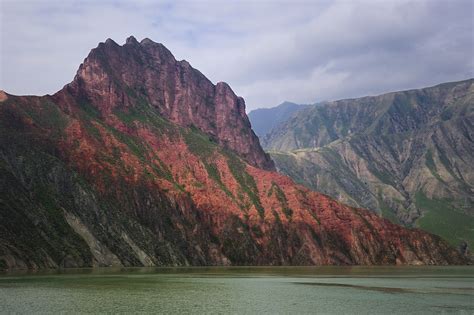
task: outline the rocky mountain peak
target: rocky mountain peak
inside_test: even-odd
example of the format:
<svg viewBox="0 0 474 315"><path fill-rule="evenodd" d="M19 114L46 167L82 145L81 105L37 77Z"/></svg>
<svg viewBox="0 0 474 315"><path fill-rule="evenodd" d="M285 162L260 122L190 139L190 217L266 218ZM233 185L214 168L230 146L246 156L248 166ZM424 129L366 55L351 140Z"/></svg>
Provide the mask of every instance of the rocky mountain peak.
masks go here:
<svg viewBox="0 0 474 315"><path fill-rule="evenodd" d="M139 45L139 43L134 36L129 36L126 40L126 44L137 45Z"/></svg>
<svg viewBox="0 0 474 315"><path fill-rule="evenodd" d="M107 45L113 45L118 46L118 45L115 41L110 38L107 38L107 39L104 44ZM99 43L99 47L101 44L103 43Z"/></svg>
<svg viewBox="0 0 474 315"><path fill-rule="evenodd" d="M131 35L122 47L109 38L92 50L78 70L74 80L54 97L68 99L67 94L81 103L88 102L97 109L105 119L118 111L122 111L135 106L146 104L150 106L165 118L182 126L194 126L214 139L221 145L234 151L251 164L260 168L274 170L274 164L261 147L258 139L252 130L245 109L245 101L240 97L236 96L228 84L221 82L215 85L186 61L177 61L170 51L163 45L146 38L139 42Z"/></svg>
<svg viewBox="0 0 474 315"><path fill-rule="evenodd" d="M154 44L155 44L155 42L148 38L144 38L140 43L141 45Z"/></svg>

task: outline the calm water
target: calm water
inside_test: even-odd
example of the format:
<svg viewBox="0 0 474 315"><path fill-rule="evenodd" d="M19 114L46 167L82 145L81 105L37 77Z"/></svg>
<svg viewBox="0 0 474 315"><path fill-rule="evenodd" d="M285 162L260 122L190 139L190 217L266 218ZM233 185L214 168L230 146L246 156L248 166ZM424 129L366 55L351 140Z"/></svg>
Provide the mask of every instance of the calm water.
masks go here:
<svg viewBox="0 0 474 315"><path fill-rule="evenodd" d="M474 267L253 267L219 268L157 268L74 270L65 272L26 274L0 274L0 313L165 313L274 314L405 314L409 313L424 314L443 313L474 314Z"/></svg>

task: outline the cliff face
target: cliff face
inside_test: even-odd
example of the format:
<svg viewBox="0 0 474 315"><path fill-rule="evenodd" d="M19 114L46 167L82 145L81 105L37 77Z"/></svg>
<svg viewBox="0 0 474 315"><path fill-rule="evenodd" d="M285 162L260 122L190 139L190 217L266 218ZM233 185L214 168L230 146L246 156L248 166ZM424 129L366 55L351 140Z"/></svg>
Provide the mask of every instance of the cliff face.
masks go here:
<svg viewBox="0 0 474 315"><path fill-rule="evenodd" d="M217 140L219 144L236 152L252 165L265 169L274 170L273 162L262 149L256 136L251 129L245 110L245 102L241 97L237 97L226 83L220 82L215 85L186 61L177 61L168 49L161 44L145 39L139 43L134 37L129 37L123 47L109 39L93 50L81 65L73 81L54 96L61 103L67 102L69 94L73 99L91 103L100 113L105 120L115 111L145 103L149 104L163 117L181 126L189 127L194 126Z"/></svg>
<svg viewBox="0 0 474 315"><path fill-rule="evenodd" d="M86 69L87 59L73 83L52 97L20 97L4 94L0 107L0 268L27 268L105 266L214 265L421 264L452 264L467 263L466 258L440 238L417 229L409 230L393 224L369 211L345 206L326 196L297 185L288 177L248 164L245 152L241 156L204 126L212 126L212 121L198 124L200 118L190 111L184 113L194 123L188 127L178 113L183 107L156 103L156 99L132 95L140 93L141 88L131 80L126 83L112 80L98 68L97 73ZM235 98L225 85L212 86L202 83L215 91L214 97L219 106L232 108ZM81 76L95 78L92 82L109 82L109 94L100 83L91 88ZM156 63L152 72L158 74L167 72ZM134 86L133 90L122 93L119 87ZM135 60L122 59L120 63L133 64ZM188 99L200 99L189 91ZM141 45L156 45L143 40ZM128 42L124 47L137 44ZM125 73L116 69L112 73Z"/></svg>
<svg viewBox="0 0 474 315"><path fill-rule="evenodd" d="M280 150L271 154L281 171L303 184L330 195L347 204L371 209L394 221L411 226L418 226L449 239L452 244L467 242L471 247L474 242L474 234L471 227L474 223L474 128L474 79L460 82L449 83L425 89L391 93L374 97L339 101L302 111L267 136L264 142L268 149Z"/></svg>

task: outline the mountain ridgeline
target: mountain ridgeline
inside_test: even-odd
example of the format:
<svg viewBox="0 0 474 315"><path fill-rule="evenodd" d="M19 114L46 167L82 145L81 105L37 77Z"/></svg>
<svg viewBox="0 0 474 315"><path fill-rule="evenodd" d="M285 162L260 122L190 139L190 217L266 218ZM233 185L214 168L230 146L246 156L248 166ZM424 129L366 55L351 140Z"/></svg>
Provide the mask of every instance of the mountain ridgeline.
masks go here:
<svg viewBox="0 0 474 315"><path fill-rule="evenodd" d="M270 151L278 169L300 183L329 195L349 205L371 209L396 222L411 226L417 226L444 237L454 245L474 245L474 147L474 79L459 82L447 83L423 89L390 93L378 96L337 101L300 110L262 137L263 147Z"/></svg>
<svg viewBox="0 0 474 315"><path fill-rule="evenodd" d="M115 111L138 104L149 104L164 118L181 126L198 128L210 136L223 146L236 152L252 165L265 169L273 170L274 166L272 161L263 151L256 136L252 131L245 110L245 103L241 97L237 97L226 83L220 82L215 85L186 61L176 61L170 51L162 45L145 38L140 44L134 37L129 37L125 45L120 46L110 39L93 49L79 69L73 82L69 84L54 97L60 103L69 103L68 95L73 99L88 102L99 112L102 117L107 118Z"/></svg>
<svg viewBox="0 0 474 315"><path fill-rule="evenodd" d="M91 51L80 67L74 80L52 96L16 96L0 92L0 265L2 269L113 266L258 265L387 264L461 264L469 262L466 257L439 237L417 229L406 229L363 209L346 206L325 195L312 191L273 171L274 165L250 127L243 99L236 96L226 83L213 84L185 61L177 61L164 46L147 39L139 42L131 36L122 47L109 39Z"/></svg>

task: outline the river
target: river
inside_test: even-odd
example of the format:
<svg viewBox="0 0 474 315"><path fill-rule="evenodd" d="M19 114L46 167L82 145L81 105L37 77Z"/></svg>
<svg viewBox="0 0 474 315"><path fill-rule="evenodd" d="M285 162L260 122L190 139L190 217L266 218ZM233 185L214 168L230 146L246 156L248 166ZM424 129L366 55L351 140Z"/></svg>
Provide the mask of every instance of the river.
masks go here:
<svg viewBox="0 0 474 315"><path fill-rule="evenodd" d="M153 268L91 269L13 273L0 274L0 313L156 313L241 314L430 314L437 313L474 314L474 267L331 267L231 267Z"/></svg>

